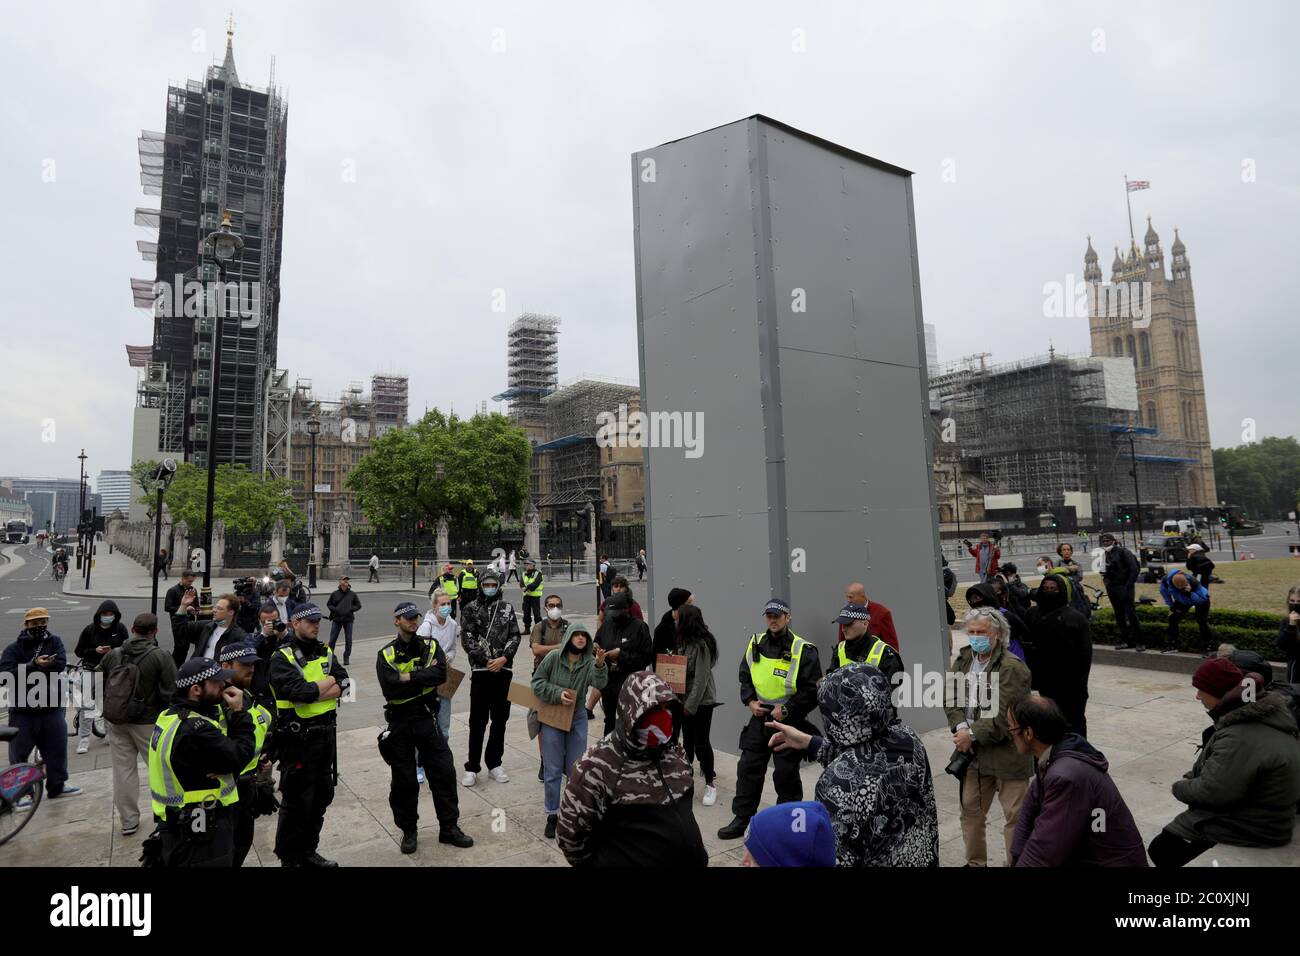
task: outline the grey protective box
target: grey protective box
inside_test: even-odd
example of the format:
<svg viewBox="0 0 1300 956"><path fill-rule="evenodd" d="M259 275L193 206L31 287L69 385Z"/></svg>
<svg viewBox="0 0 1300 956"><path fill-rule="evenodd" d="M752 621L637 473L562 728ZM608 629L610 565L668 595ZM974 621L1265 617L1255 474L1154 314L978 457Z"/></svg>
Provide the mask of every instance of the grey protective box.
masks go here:
<svg viewBox="0 0 1300 956"><path fill-rule="evenodd" d="M747 638L765 627L761 611L771 594L791 601L794 631L817 644L824 668L836 644L836 617L847 582L864 581L869 597L891 608L907 670L944 671L949 655L927 424L927 382L910 173L758 115L633 154L632 167L642 411L702 415L698 458L674 447L645 447L647 505L650 626L666 611L670 587L690 588L719 644L714 744L733 751L748 712L739 702L738 671ZM901 715L919 731L944 724L942 709L911 707Z"/></svg>

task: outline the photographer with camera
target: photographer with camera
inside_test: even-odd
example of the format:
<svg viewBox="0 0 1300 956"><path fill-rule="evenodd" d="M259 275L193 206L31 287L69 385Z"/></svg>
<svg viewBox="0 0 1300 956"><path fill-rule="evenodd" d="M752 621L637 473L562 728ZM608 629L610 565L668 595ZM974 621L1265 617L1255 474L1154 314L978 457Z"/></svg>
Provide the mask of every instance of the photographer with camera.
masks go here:
<svg viewBox="0 0 1300 956"><path fill-rule="evenodd" d="M945 771L958 779L961 823L967 866L988 866L984 824L995 794L1002 806L1007 865L1014 865L1010 855L1018 813L1034 771L1032 758L1020 754L1007 724L1007 710L1030 693L1030 672L1022 662L1006 650L1011 628L1000 610L982 605L967 612L963 624L970 643L960 650L945 679L945 706L955 751Z"/></svg>
<svg viewBox="0 0 1300 956"><path fill-rule="evenodd" d="M246 578L234 578L232 591L239 600L239 606L236 613L236 622L240 628L250 635L257 630L262 599L261 591L256 577L250 575Z"/></svg>
<svg viewBox="0 0 1300 956"><path fill-rule="evenodd" d="M290 633L289 626L281 621L277 605L272 600L266 600L260 607L257 626L249 634L250 641L256 645L259 659L255 665L251 689L257 703L275 710L274 697L270 684L269 671L271 657Z"/></svg>

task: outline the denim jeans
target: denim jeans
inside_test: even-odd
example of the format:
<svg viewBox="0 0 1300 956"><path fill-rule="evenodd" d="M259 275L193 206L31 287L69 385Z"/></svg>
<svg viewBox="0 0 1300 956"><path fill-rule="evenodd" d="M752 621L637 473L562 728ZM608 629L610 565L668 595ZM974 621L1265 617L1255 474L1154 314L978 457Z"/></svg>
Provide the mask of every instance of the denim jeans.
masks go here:
<svg viewBox="0 0 1300 956"><path fill-rule="evenodd" d="M344 656L345 660L350 658L352 647L353 621L346 622L334 621L331 624L331 630L328 645L332 651L335 647L341 628L345 634L345 645Z"/></svg>
<svg viewBox="0 0 1300 956"><path fill-rule="evenodd" d="M439 710L436 719L437 724L444 738L449 740L449 734L452 704L452 699L439 696Z"/></svg>
<svg viewBox="0 0 1300 956"><path fill-rule="evenodd" d="M571 731L565 732L544 724L541 728L544 770L544 810L547 815L557 814L559 810L562 779L586 750L588 745L587 732L588 722L584 707L575 706Z"/></svg>

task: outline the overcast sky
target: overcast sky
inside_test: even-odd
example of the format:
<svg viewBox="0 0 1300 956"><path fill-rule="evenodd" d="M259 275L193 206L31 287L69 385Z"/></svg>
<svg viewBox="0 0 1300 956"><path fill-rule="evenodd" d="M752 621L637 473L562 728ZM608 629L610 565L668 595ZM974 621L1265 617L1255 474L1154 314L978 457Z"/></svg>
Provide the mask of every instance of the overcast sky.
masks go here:
<svg viewBox="0 0 1300 956"><path fill-rule="evenodd" d="M1087 319L1044 319L1044 283L1081 277L1085 236L1091 233L1107 277L1115 244L1127 244L1123 175L1153 183L1133 198L1139 240L1150 214L1167 251L1179 226L1192 266L1214 446L1240 444L1243 418L1255 419L1259 437L1297 433L1295 245L1300 213L1300 143L1294 44L1300 22L1294 4L1091 3L668 3L289 3L236 5L234 49L241 81L265 86L272 58L289 106L279 362L329 396L379 370L410 375L413 414L433 405L465 412L505 387L505 328L521 309L561 315L560 380L588 373L637 378L630 153L758 112L913 171L925 321L936 324L941 361L988 350L997 362L1056 349L1087 352ZM196 78L223 55L228 3L27 4L0 35L0 210L0 316L2 341L0 474L75 476L81 446L91 472L129 466L135 373L122 346L151 342L150 314L132 307L128 278L154 276L134 244L157 236L133 225L133 208L159 204L140 190L136 139L141 129L163 129L166 85ZM493 289L505 289L506 314L491 311Z"/></svg>

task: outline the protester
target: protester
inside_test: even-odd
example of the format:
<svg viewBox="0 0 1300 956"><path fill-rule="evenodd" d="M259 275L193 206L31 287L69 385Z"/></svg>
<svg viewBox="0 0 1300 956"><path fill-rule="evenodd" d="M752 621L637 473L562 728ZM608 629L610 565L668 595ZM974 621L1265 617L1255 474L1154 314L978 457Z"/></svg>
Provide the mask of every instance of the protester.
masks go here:
<svg viewBox="0 0 1300 956"><path fill-rule="evenodd" d="M236 781L238 800L234 806L235 819L234 824L232 862L233 867L242 867L254 841L255 818L263 813L273 813L280 807L272 789L270 748L273 742L273 712L255 700L251 691L255 664L259 661L257 649L251 642L227 646L221 653L219 664L231 671L230 683L243 693L243 710L252 718L254 733L254 751L249 761L241 770Z"/></svg>
<svg viewBox="0 0 1300 956"><path fill-rule="evenodd" d="M981 533L978 546L974 546L968 538L963 540L969 554L975 558L975 572L981 583L985 583L997 573L1001 554L1000 548L992 541L991 536L987 533Z"/></svg>
<svg viewBox="0 0 1300 956"><path fill-rule="evenodd" d="M1282 846L1291 842L1300 794L1300 748L1297 744L1297 725L1281 692L1260 690L1266 685L1262 674L1244 674L1227 659L1215 657L1201 663L1192 679L1198 699L1214 723L1203 732L1203 743L1192 769L1172 786L1173 797L1189 806L1163 829L1147 848L1152 861L1158 867L1181 867L1218 843L1250 847Z"/></svg>
<svg viewBox="0 0 1300 956"><path fill-rule="evenodd" d="M941 556L942 568L942 577L945 594L945 602L947 623L950 628L955 622L955 612L950 603L958 585L956 574L952 570L946 557Z"/></svg>
<svg viewBox="0 0 1300 956"><path fill-rule="evenodd" d="M1300 683L1300 584L1291 588L1288 593L1286 614L1280 624L1276 644L1286 660L1286 680L1291 683Z"/></svg>
<svg viewBox="0 0 1300 956"><path fill-rule="evenodd" d="M1196 576L1200 583L1208 592L1211 584L1215 563L1209 558L1204 545L1193 542L1187 546L1188 556L1186 561L1187 571Z"/></svg>
<svg viewBox="0 0 1300 956"><path fill-rule="evenodd" d="M368 576L367 583L376 582L380 582L380 560L377 554L372 554L368 561Z"/></svg>
<svg viewBox="0 0 1300 956"><path fill-rule="evenodd" d="M570 623L563 615L563 602L558 594L550 594L545 597L545 616L539 618L530 630L529 639L530 650L533 656L532 675L536 674L539 662L564 641ZM537 738L539 754L538 780L544 782L544 744L540 731L540 724L537 720L536 711L529 711L529 736ZM586 719L591 720L593 716L589 706L584 708ZM594 694L599 697L599 689L589 688L588 695Z"/></svg>
<svg viewBox="0 0 1300 956"><path fill-rule="evenodd" d="M774 731L766 727L769 722L782 723L813 734L817 729L807 719L817 704L817 684L823 676L816 645L799 637L791 628L790 605L782 598L772 597L762 611L768 627L762 635L751 635L739 666L740 698L752 713L741 732L735 797L732 804L733 820L718 831L719 839L728 840L742 837L749 822L758 809L770 759L774 763L773 778L779 803L803 800L798 753L774 753L767 744Z"/></svg>
<svg viewBox="0 0 1300 956"><path fill-rule="evenodd" d="M233 674L212 660L193 657L177 671L174 697L160 714L150 739L148 759L152 811L161 831L161 864L166 867L232 867L238 794L236 778L255 753L254 723L243 707L244 693L230 683Z"/></svg>
<svg viewBox="0 0 1300 956"><path fill-rule="evenodd" d="M328 645L332 651L335 647L341 629L345 635L345 649L343 657L344 666L349 665L352 646L354 621L356 612L363 606L358 596L351 588L350 580L347 576L342 576L337 587L327 601L327 610L331 626Z"/></svg>
<svg viewBox="0 0 1300 956"><path fill-rule="evenodd" d="M1059 573L1068 574L1070 583L1071 606L1086 618L1091 618L1093 609L1083 585L1083 569L1074 559L1074 547L1068 542L1061 542L1056 549L1060 565L1053 566L1050 558L1041 558L1039 572L1045 574L1055 570ZM1041 566L1045 560L1048 565L1045 569Z"/></svg>
<svg viewBox="0 0 1300 956"><path fill-rule="evenodd" d="M541 724L540 733L543 748L545 837L550 840L555 836L560 805L561 777L570 775L573 766L586 750L588 725L585 708L579 706L589 687L603 688L609 678L605 649L594 647L587 628L572 623L566 630L563 645L548 652L534 672L530 686L538 699L545 704L562 704L573 708L570 727L566 731L547 724Z"/></svg>
<svg viewBox="0 0 1300 956"><path fill-rule="evenodd" d="M616 728L617 704L623 683L631 674L654 666L653 642L647 625L630 614L631 596L627 590L612 593L605 606L605 617L596 634L596 643L606 651L610 669L608 682L601 692L602 707L604 711L604 733L609 734Z"/></svg>
<svg viewBox="0 0 1300 956"><path fill-rule="evenodd" d="M1030 671L1032 688L1045 697L1053 699L1064 714L1072 732L1087 737L1086 708L1089 694L1088 687L1093 648L1088 621L1070 606L1071 586L1068 574L1054 572L1045 576L1035 593L1035 606L1029 609L1026 621L1029 639L1025 646L1025 662Z"/></svg>
<svg viewBox="0 0 1300 956"><path fill-rule="evenodd" d="M349 692L350 678L330 649L319 641L321 612L315 604L305 603L296 607L291 623L293 637L281 644L271 658L270 683L276 699L277 749L281 772L280 783L282 798L274 851L283 866L337 867L337 863L318 854L321 829L337 784L337 710L340 698Z"/></svg>
<svg viewBox="0 0 1300 956"><path fill-rule="evenodd" d="M836 840L830 814L825 805L817 801L801 801L778 804L760 811L751 821L745 836L744 853L740 865L744 867L832 867L836 865Z"/></svg>
<svg viewBox="0 0 1300 956"><path fill-rule="evenodd" d="M482 592L472 604L463 605L464 618L461 622L461 638L471 669L468 751L461 784L473 787L482 768L481 757L485 757L490 778L502 784L510 779L501 764L505 751L505 729L511 706L508 695L513 676L512 664L521 640L518 621L513 606L501 597L499 573L487 568L481 575ZM484 732L490 720L491 724L485 755L483 749ZM461 589L462 601L466 592L464 580L467 570L462 576ZM478 593L477 583L471 593Z"/></svg>
<svg viewBox="0 0 1300 956"><path fill-rule="evenodd" d="M1117 650L1132 647L1139 652L1145 651L1145 642L1135 609L1135 589L1139 573L1139 562L1132 552L1118 542L1112 533L1103 533L1098 540L1105 553L1105 561L1102 576L1107 596L1114 610L1114 616L1120 632L1120 639L1116 646Z"/></svg>
<svg viewBox="0 0 1300 956"><path fill-rule="evenodd" d="M15 642L8 645L0 656L0 672L12 675L15 687L39 699L27 702L30 706L18 706L11 700L8 709L8 724L19 732L9 743L9 764L25 763L34 747L39 749L46 768L45 795L50 798L79 795L82 788L67 785L67 727L63 704L62 681L54 676L65 673L67 663L65 646L59 637L48 631L49 613L44 607L34 607L25 611L22 628Z"/></svg>
<svg viewBox="0 0 1300 956"><path fill-rule="evenodd" d="M109 652L103 660L105 712L113 771L113 795L122 835L129 836L137 833L140 817L139 802L138 760L143 759L147 765L150 738L159 715L175 694L176 666L172 657L157 645L157 619L153 614L143 613L135 618L128 638L120 647Z"/></svg>
<svg viewBox="0 0 1300 956"><path fill-rule="evenodd" d="M1000 610L988 606L974 608L965 615L964 626L970 643L959 651L945 682L945 706L956 752L949 773L970 760L958 778L961 823L967 866L987 866L986 819L995 795L1001 804L1008 866L1012 863L1010 852L1018 814L1033 768L1032 760L1019 754L1008 730L1006 711L1030 693L1030 675L1027 666L1006 650L1011 628Z"/></svg>
<svg viewBox="0 0 1300 956"><path fill-rule="evenodd" d="M121 621L121 613L115 601L105 600L99 606L91 622L83 628L73 652L81 661L83 674L78 719L79 740L75 751L80 755L88 752L93 723L99 710L93 689L93 674L97 671L105 655L114 648L119 647L128 639L128 633Z"/></svg>
<svg viewBox="0 0 1300 956"><path fill-rule="evenodd" d="M869 610L868 632L881 639L896 652L900 652L899 639L892 618L892 613L885 605L868 600L863 583L852 583L845 587L845 602L849 604L865 606ZM841 624L838 633L838 641L844 641L844 629Z"/></svg>
<svg viewBox="0 0 1300 956"><path fill-rule="evenodd" d="M640 621L644 621L644 614L640 606L636 601L632 592L628 579L622 575L615 575L611 584L611 594L623 592L628 595L629 603L628 612L630 616Z"/></svg>
<svg viewBox="0 0 1300 956"><path fill-rule="evenodd" d="M677 633L678 629L677 613L683 605L694 603L692 593L686 588L674 587L667 594L669 609L665 612L656 626L653 635L653 651L655 655L675 653L678 641Z"/></svg>
<svg viewBox="0 0 1300 956"><path fill-rule="evenodd" d="M248 636L235 622L236 611L238 599L232 594L224 594L213 603L210 621L193 620L181 629L187 643L194 645L193 659L215 660L226 646L245 642ZM192 590L182 599L181 610L192 607L198 596Z"/></svg>
<svg viewBox="0 0 1300 956"><path fill-rule="evenodd" d="M517 568L515 551L513 549L509 551L507 561L507 571L506 576L503 582L503 586L508 583L511 577L526 590L521 579Z"/></svg>
<svg viewBox="0 0 1300 956"><path fill-rule="evenodd" d="M700 609L692 604L683 604L676 612L678 632L674 653L687 657L686 691L682 696L682 734L684 754L687 764L692 767L697 754L705 783L702 800L703 806L714 806L717 801L715 762L710 738L713 709L718 706L713 671L719 656L718 644L705 623Z"/></svg>
<svg viewBox="0 0 1300 956"><path fill-rule="evenodd" d="M281 622L288 625L299 604L290 598L291 585L288 580L282 578L276 582L273 594L271 599L277 609Z"/></svg>
<svg viewBox="0 0 1300 956"><path fill-rule="evenodd" d="M827 673L856 662L865 662L880 670L892 685L895 676L903 672L904 666L900 655L881 638L871 633L869 629L870 612L867 607L849 602L832 622L839 625L841 639L831 657Z"/></svg>
<svg viewBox="0 0 1300 956"><path fill-rule="evenodd" d="M443 653L446 667L449 671L457 654L460 641L460 625L452 615L454 604L452 597L440 588L433 592L431 608L425 615L416 633L417 637L434 639ZM450 722L452 707L452 698L440 697L436 720L443 737L449 741ZM417 783L423 783L424 779L419 779Z"/></svg>
<svg viewBox="0 0 1300 956"><path fill-rule="evenodd" d="M403 600L394 609L395 638L379 650L376 662L377 679L385 701L384 714L387 726L379 738L379 752L391 769L390 802L395 824L403 833L399 849L404 854L414 853L418 847L419 787L416 765L425 768L439 825L439 842L467 849L474 843L460 828L454 764L445 736L438 727L436 716L441 699L436 690L447 680L447 659L438 640L418 637L421 613L415 603Z"/></svg>
<svg viewBox="0 0 1300 956"><path fill-rule="evenodd" d="M707 866L708 856L694 815L692 773L676 740L677 732L670 709L676 698L668 684L654 673L643 671L632 674L622 685L617 707L618 717L614 731L589 748L573 768L561 798L556 843L572 866Z"/></svg>
<svg viewBox="0 0 1300 956"><path fill-rule="evenodd" d="M183 629L190 622L192 614L197 614L197 605L193 600L186 606L192 610L187 612L181 610L181 605L187 592L194 592L195 573L187 568L181 571L178 582L167 590L164 600L164 611L169 617L173 639L173 660L177 668L189 657L189 645Z"/></svg>
<svg viewBox="0 0 1300 956"><path fill-rule="evenodd" d="M1190 612L1194 613L1198 628L1204 658L1213 657L1213 643L1208 623L1210 600L1208 591L1188 572L1175 568L1167 574L1160 586L1160 594L1170 610L1168 619L1166 640L1162 652L1167 653L1178 649L1179 623Z"/></svg>
<svg viewBox="0 0 1300 956"><path fill-rule="evenodd" d="M443 573L430 585L429 596L431 600L436 590L440 588L451 598L451 609L449 613L452 619L457 619L459 589L456 576L452 563L448 562L443 566Z"/></svg>
<svg viewBox="0 0 1300 956"><path fill-rule="evenodd" d="M1016 867L1100 866L1105 867L1144 867L1148 865L1143 840L1131 813L1108 772L1108 761L1082 735L1070 732L1065 713L1047 696L1027 696L1008 710L1007 725L1019 753L1035 759L1035 772L1018 815L1011 853Z"/></svg>
<svg viewBox="0 0 1300 956"><path fill-rule="evenodd" d="M1030 594L1029 589L1020 578L1017 565L1011 562L1002 563L999 573L1000 578L1005 585L1010 608L1023 616L1028 610L1030 606Z"/></svg>
<svg viewBox="0 0 1300 956"><path fill-rule="evenodd" d="M1009 626L1009 637L1007 641L1007 649L1022 662L1025 660L1024 644L1029 638L1028 626L1020 615L1003 604L1004 591L1000 595L993 581L974 585L967 589L965 597L969 609L985 607L999 610Z"/></svg>
<svg viewBox="0 0 1300 956"><path fill-rule="evenodd" d="M933 780L924 744L915 732L899 720L892 701L890 681L872 664L853 663L830 672L817 689L818 704L826 724L826 737L810 735L776 721L767 725L775 731L768 745L778 752L805 750L825 768L816 786L816 797L829 810L835 837L835 861L837 866L937 867L939 863L939 830Z"/></svg>

